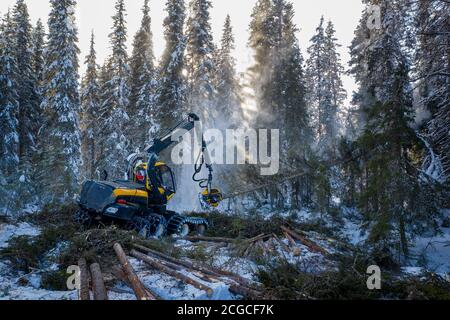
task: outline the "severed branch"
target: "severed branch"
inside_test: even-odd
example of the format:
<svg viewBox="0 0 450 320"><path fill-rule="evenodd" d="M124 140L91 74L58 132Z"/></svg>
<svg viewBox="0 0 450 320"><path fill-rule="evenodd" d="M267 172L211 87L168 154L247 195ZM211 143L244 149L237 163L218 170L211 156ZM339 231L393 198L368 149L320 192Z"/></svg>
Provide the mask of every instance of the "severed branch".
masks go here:
<svg viewBox="0 0 450 320"><path fill-rule="evenodd" d="M298 240L304 245L308 247L312 252L320 253L325 255L329 255L328 251L323 248L317 244L303 236L300 235L286 227L282 226L282 230L287 234Z"/></svg>

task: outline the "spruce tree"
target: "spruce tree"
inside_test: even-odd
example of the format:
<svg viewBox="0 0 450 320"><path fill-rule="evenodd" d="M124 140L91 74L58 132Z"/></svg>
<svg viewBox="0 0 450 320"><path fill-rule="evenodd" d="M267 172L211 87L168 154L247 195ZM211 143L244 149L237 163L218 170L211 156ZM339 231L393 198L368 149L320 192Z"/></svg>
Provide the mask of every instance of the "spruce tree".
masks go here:
<svg viewBox="0 0 450 320"><path fill-rule="evenodd" d="M279 28L276 22L282 22L274 17L274 6L270 0L259 0L254 7L251 17L249 47L254 51L254 64L250 67L248 71L250 78L250 86L254 93L258 111L253 124L257 127L265 128L272 127L276 121L275 117L277 114L273 101L275 97L272 86L273 82L275 60L278 59L276 50L278 37L276 32Z"/></svg>
<svg viewBox="0 0 450 320"><path fill-rule="evenodd" d="M0 149L2 156L0 162L0 188L6 187L12 177L17 172L19 163L19 132L18 116L19 106L18 85L17 81L18 75L18 68L13 48L10 45L14 38L14 27L9 11L0 25L0 132L1 136L0 143ZM0 200L5 195L0 194Z"/></svg>
<svg viewBox="0 0 450 320"><path fill-rule="evenodd" d="M98 131L98 135L96 141L96 165L95 178L99 179L103 177L104 172L109 167L105 161L108 152L106 142L109 130L108 125L109 125L108 120L112 112L112 99L113 93L111 84L112 74L111 60L109 56L100 68L98 73L99 97L99 111L97 119Z"/></svg>
<svg viewBox="0 0 450 320"><path fill-rule="evenodd" d="M186 62L188 85L188 111L197 113L207 121L216 118L217 112L214 107L215 101L214 72L215 68L214 63L215 46L214 46L210 21L210 10L212 5L210 0L191 0L190 7L190 15L187 24L187 45Z"/></svg>
<svg viewBox="0 0 450 320"><path fill-rule="evenodd" d="M410 128L413 118L412 99L409 75L410 62L402 44L406 25L398 0L381 3L382 24L380 28L368 28L365 11L351 48L352 59L351 67L359 86L356 101L365 120L363 132L357 141L363 173L361 192L359 196L359 206L367 220L371 222L368 241L373 245L377 257L381 259L387 255L408 256L409 250L409 237L415 234L418 228L433 223L433 208L434 202L428 198L424 201L425 189L418 179L418 169L412 158L414 151L419 145L415 132ZM366 1L369 6L375 1Z"/></svg>
<svg viewBox="0 0 450 320"><path fill-rule="evenodd" d="M107 84L109 88L109 94L106 101L103 101L102 109L106 109L105 111L108 116L103 118L104 135L104 161L102 165L101 171L105 170L109 173L110 177L117 178L123 177L126 171L126 161L130 147L129 138L129 128L133 125L127 112L129 104L129 97L130 93L129 84L130 69L128 63L128 58L126 45L127 35L126 21L125 20L126 12L124 0L117 0L115 7L116 12L113 18L113 27L110 36L110 42L113 52L109 60L111 77Z"/></svg>
<svg viewBox="0 0 450 320"><path fill-rule="evenodd" d="M80 176L80 167L81 161L79 119L80 103L78 88L78 58L79 50L77 46L78 38L78 33L75 21L76 0L50 0L51 10L48 21L49 32L45 58L44 83L44 100L42 104L45 114L45 123L41 131L42 152L43 156L40 185L44 194L43 201L61 201L71 198L78 190L78 184Z"/></svg>
<svg viewBox="0 0 450 320"><path fill-rule="evenodd" d="M98 67L96 61L96 54L95 47L94 34L92 31L90 50L89 54L86 58L85 63L87 67L86 73L82 81L81 92L81 129L82 143L83 165L83 176L88 179L94 179L96 170L97 152L96 147L96 142L100 135L98 123L100 104L98 77L97 71Z"/></svg>
<svg viewBox="0 0 450 320"><path fill-rule="evenodd" d="M11 44L14 49L15 58L19 67L17 81L18 82L19 108L18 118L19 124L19 158L24 170L31 165L29 161L35 148L39 119L39 105L40 101L37 95L36 80L33 70L33 57L31 48L33 47L32 30L27 6L24 0L17 0L12 13L15 34Z"/></svg>
<svg viewBox="0 0 450 320"><path fill-rule="evenodd" d="M416 85L419 89L416 101L416 106L422 114L427 111L431 116L424 118L427 122L424 127L424 136L429 145L431 150L427 150L427 156L424 162L424 170L431 178L441 182L449 181L450 175L450 137L448 133L450 126L450 44L448 33L450 26L450 5L442 1L431 1L421 0L417 3L415 20L416 32L418 36L418 42L415 59L415 69Z"/></svg>
<svg viewBox="0 0 450 320"><path fill-rule="evenodd" d="M235 41L231 24L231 19L228 14L224 24L220 50L218 50L218 56L216 68L216 78L217 98L218 104L217 109L222 116L222 120L228 120L226 124L229 126L235 125L242 120L242 113L240 107L241 100L240 95L240 89L236 74L236 62L233 56L233 51L235 48Z"/></svg>
<svg viewBox="0 0 450 320"><path fill-rule="evenodd" d="M294 10L291 3L286 3L283 8L282 17L282 37L279 58L279 81L276 81L277 89L280 101L279 109L281 114L279 127L282 131L281 138L282 136L281 158L287 161L284 165L286 171L291 170L298 171L302 169L306 169L304 161L309 158L309 146L311 142L311 130L309 122L309 113L306 102L305 73L303 67L303 59L296 34L298 30L294 22ZM289 201L291 206L297 208L307 202L306 187L310 178L306 176L301 179L294 180L290 182L291 195Z"/></svg>
<svg viewBox="0 0 450 320"><path fill-rule="evenodd" d="M150 131L154 125L153 123L154 119L153 115L155 100L155 93L157 85L154 61L155 60L153 48L151 26L150 9L148 4L148 0L145 0L144 6L142 10L143 16L141 26L134 39L133 48L133 54L130 61L131 73L130 87L131 86L130 102L128 110L129 116L133 121L134 125L130 129L131 142L133 146L144 148L146 142Z"/></svg>
<svg viewBox="0 0 450 320"><path fill-rule="evenodd" d="M252 88L254 93L258 111L253 125L259 128L280 128L281 142L280 157L282 161L280 169L282 173L296 172L304 168L306 158L308 158L310 138L309 117L305 99L305 88L303 64L303 59L296 36L297 28L293 21L294 11L291 3L284 0L271 1L261 0L256 3L252 16L249 45L254 50L254 64L249 70ZM310 196L305 196L310 177L305 177L278 187L270 188L271 202L283 206L287 204L293 207L298 207ZM279 187L287 188L288 194L287 198L281 199ZM250 170L248 176L257 176L256 172ZM253 181L259 185L263 181Z"/></svg>
<svg viewBox="0 0 450 320"><path fill-rule="evenodd" d="M32 153L31 162L31 166L36 166L40 160L39 149L40 142L39 141L39 131L42 125L43 112L41 106L43 101L44 91L44 71L45 63L44 59L45 47L45 30L40 18L37 22L32 34L32 71L34 75L34 82L35 93L34 110L36 123L35 130L36 128L35 138L36 150ZM37 180L37 177L33 177L32 180Z"/></svg>
<svg viewBox="0 0 450 320"><path fill-rule="evenodd" d="M311 107L319 153L325 158L333 156L337 143L337 137L339 133L338 122L338 114L346 95L342 82L341 77L343 73L343 67L340 62L340 58L337 49L339 45L336 43L335 32L333 25L330 21L326 27L323 16L315 34L311 40L311 45L308 49L309 58L307 61L307 74L308 102Z"/></svg>
<svg viewBox="0 0 450 320"><path fill-rule="evenodd" d="M326 141L331 147L333 149L337 147L337 138L339 135L341 127L340 116L342 112L344 102L347 97L347 93L343 86L342 77L345 71L341 61L340 55L337 48L342 47L337 43L337 39L335 36L336 31L335 31L333 23L329 20L325 32L326 37L325 41L325 45L327 56L327 73L326 75L328 91L331 97L331 104L327 110L327 115L325 118L325 124L327 135Z"/></svg>
<svg viewBox="0 0 450 320"><path fill-rule="evenodd" d="M44 27L40 19L37 22L32 34L32 69L35 76L36 84L35 86L37 90L38 96L38 100L41 100L42 92L42 88L41 88L44 77L44 59L45 37L45 32ZM38 107L40 108L41 101L39 101Z"/></svg>
<svg viewBox="0 0 450 320"><path fill-rule="evenodd" d="M155 122L160 128L168 128L172 127L181 119L186 102L186 80L183 74L184 64L184 54L186 46L186 38L183 32L185 19L185 6L183 0L168 0L166 4L166 11L168 15L164 21L164 32L166 43L165 50L161 59L160 68L159 72L160 76L157 92L157 108L154 113L156 117Z"/></svg>

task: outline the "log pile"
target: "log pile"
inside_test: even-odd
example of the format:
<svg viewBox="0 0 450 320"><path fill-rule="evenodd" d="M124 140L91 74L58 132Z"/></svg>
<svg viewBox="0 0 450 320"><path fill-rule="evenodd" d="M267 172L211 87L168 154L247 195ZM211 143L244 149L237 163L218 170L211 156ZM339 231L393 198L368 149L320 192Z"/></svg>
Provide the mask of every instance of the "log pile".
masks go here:
<svg viewBox="0 0 450 320"><path fill-rule="evenodd" d="M249 281L236 274L227 271L212 267L207 267L185 260L180 260L143 246L138 245L134 245L135 248L147 254L143 254L135 250L132 251L130 255L148 264L152 267L162 272L170 275L185 283L190 284L202 290L206 291L208 295L213 294L209 287L197 281L178 272L176 269L180 268L184 269L198 278L212 283L220 281L229 285L230 292L234 294L243 296L247 298L256 299L262 295Z"/></svg>
<svg viewBox="0 0 450 320"><path fill-rule="evenodd" d="M208 297L211 297L214 291L209 287L173 269L146 255L138 252L136 250L132 250L130 254L132 256L139 260L143 261L151 267L155 269L171 276L185 283L193 286L197 288L206 292Z"/></svg>
<svg viewBox="0 0 450 320"><path fill-rule="evenodd" d="M235 273L215 267L206 265L187 259L179 259L158 251L134 243L134 248L128 254L155 270L163 273L205 292L207 296L211 297L213 293L212 284L221 282L228 285L231 293L251 299L260 299L263 295L259 288L250 281ZM234 239L222 237L208 237L202 236L188 237L182 238L196 245L208 245L209 249L219 246L232 246L233 250L238 250L239 255L246 257L256 252L268 258L281 254L287 259L287 254L301 256L301 246L307 247L309 251L327 256L330 252L310 238L317 239L314 235L308 234L282 226L279 234L284 235L283 239L274 233L268 234L261 234L252 238L238 241ZM85 259L79 259L78 264L80 271L80 283L78 294L79 300L108 300L108 291L118 290L124 293L131 293L131 291L106 287L104 278L99 264L95 263L89 266ZM130 288L138 300L156 300L162 298L143 283L139 278L120 244L115 243L114 250L120 263L112 268L111 274Z"/></svg>

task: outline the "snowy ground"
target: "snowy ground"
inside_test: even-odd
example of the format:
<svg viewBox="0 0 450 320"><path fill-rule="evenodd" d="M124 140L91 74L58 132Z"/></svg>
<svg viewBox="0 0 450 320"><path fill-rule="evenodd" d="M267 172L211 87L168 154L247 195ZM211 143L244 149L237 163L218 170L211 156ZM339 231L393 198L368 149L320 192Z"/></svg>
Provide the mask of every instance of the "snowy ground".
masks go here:
<svg viewBox="0 0 450 320"><path fill-rule="evenodd" d="M413 248L413 252L417 257L424 256L425 260L428 269L434 272L438 273L442 275L446 275L450 280L450 228L440 228L440 234L435 236L423 237L417 239ZM450 210L447 210L444 214L444 216L449 217L450 215ZM421 262L419 258L416 263Z"/></svg>
<svg viewBox="0 0 450 320"><path fill-rule="evenodd" d="M445 278L450 278L450 228L440 228L438 235L428 236L423 236L415 239L411 246L411 255L412 257L402 269L405 273L416 275L422 271L430 271L438 274ZM367 238L367 234L362 229L362 224L352 217L353 215L350 209L344 220L344 226L342 229L342 234L352 245L361 245ZM444 214L444 216L450 216L450 210L447 210Z"/></svg>
<svg viewBox="0 0 450 320"><path fill-rule="evenodd" d="M230 293L228 284L219 281L211 283L204 281L190 272L189 276L213 289L213 297L208 297L205 292L162 273L153 270L143 263L135 259L129 259L145 286L165 300L231 300L240 298ZM0 300L72 300L77 299L76 291L57 292L40 289L40 280L39 271L31 272L30 274L18 273L8 265L8 261L0 260ZM424 237L417 240L413 248L414 255L418 256L422 253L426 253L428 270L447 276L450 271L450 229L443 229L442 234L434 237ZM280 239L285 244L273 243L269 249L278 253L278 257L296 265L304 271L315 272L336 267L333 261L329 260L320 254L311 252L305 245L297 243L297 250L287 252L283 249L290 245L288 239ZM216 248L214 254L214 267L233 272L249 280L254 280L254 275L260 267L256 263L245 257L237 257L231 253L229 248ZM29 223L21 223L16 225L8 224L0 224L0 248L5 248L12 238L25 235L33 237L40 233L39 229ZM357 220L352 218L352 213L348 212L344 220L344 224L341 230L341 237L348 240L350 244L356 245L360 244L366 240L366 234L360 231L362 226ZM114 300L134 300L135 297L131 289L118 281L113 290L109 292L109 299ZM309 232L308 237L330 253L338 251L336 241L314 232ZM424 271L418 261L413 260L403 268L403 273L417 275ZM306 222L314 219L318 216L304 210L295 215L299 221ZM187 250L193 249L198 245L180 239L175 245ZM55 250L54 254L65 245L61 243ZM293 213L285 213L286 217ZM56 267L49 265L49 269ZM186 274L186 270L179 271Z"/></svg>
<svg viewBox="0 0 450 320"><path fill-rule="evenodd" d="M13 238L20 236L37 236L40 232L38 228L27 223L21 223L17 225L7 224L0 224L0 248L4 248L8 246L8 241Z"/></svg>
<svg viewBox="0 0 450 320"><path fill-rule="evenodd" d="M143 262L130 258L131 263L135 269L139 277L146 286L165 300L231 300L241 298L229 293L229 284L220 281L214 282L206 282L190 272L189 276L213 289L212 297L207 296L206 292L185 284L169 276L151 269ZM0 300L70 300L77 299L76 291L59 292L40 289L40 280L39 272L27 274L14 272L8 264L8 261L2 261L0 265ZM247 258L233 256L227 247L215 250L214 266L238 274L244 278L251 280L258 269L257 265ZM329 266L326 261L320 254L311 253L305 246L298 244L299 254L284 252L281 245L276 245L272 248L288 261L308 269L310 271L317 271ZM39 234L39 229L27 223L22 223L18 225L0 225L0 247L6 247L10 239L22 235L35 236ZM109 294L111 300L134 300L135 296L131 290L119 281L114 288L119 290L112 290ZM194 250L196 244L180 240L175 244L185 250ZM282 239L283 243L288 246L288 239ZM180 270L184 275L189 273L185 270Z"/></svg>

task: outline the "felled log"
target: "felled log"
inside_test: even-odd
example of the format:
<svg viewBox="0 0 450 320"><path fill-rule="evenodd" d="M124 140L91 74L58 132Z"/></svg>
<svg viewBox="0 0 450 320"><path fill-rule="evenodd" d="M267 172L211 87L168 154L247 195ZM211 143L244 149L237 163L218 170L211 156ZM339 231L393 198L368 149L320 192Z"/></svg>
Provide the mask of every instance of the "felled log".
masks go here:
<svg viewBox="0 0 450 320"><path fill-rule="evenodd" d="M320 253L325 255L329 255L328 251L323 248L317 244L303 236L302 236L295 232L284 226L281 226L282 230L286 233L300 241L303 245L307 246L312 252Z"/></svg>
<svg viewBox="0 0 450 320"><path fill-rule="evenodd" d="M231 243L235 242L235 239L228 238L214 237L195 236L189 236L191 237L186 237L182 239L185 240L192 242L202 242L200 241L208 242L227 243Z"/></svg>
<svg viewBox="0 0 450 320"><path fill-rule="evenodd" d="M247 242L251 244L252 243L256 242L260 240L264 240L270 237L270 235L265 234L261 234L257 236L256 237L245 240Z"/></svg>
<svg viewBox="0 0 450 320"><path fill-rule="evenodd" d="M90 266L91 277L92 279L93 294L94 300L95 300L101 301L108 300L108 296L106 286L105 288L104 280L99 263L95 263Z"/></svg>
<svg viewBox="0 0 450 320"><path fill-rule="evenodd" d="M156 297L149 295L147 291L135 272L134 269L129 262L120 244L116 243L114 246L114 249L119 260L121 264L126 277L138 300L156 300Z"/></svg>
<svg viewBox="0 0 450 320"><path fill-rule="evenodd" d="M178 279L197 288L206 292L209 298L213 295L213 290L207 286L193 279L188 277L181 273L172 269L157 261L146 255L136 251L137 250L132 250L130 255L144 262L150 266L160 271Z"/></svg>
<svg viewBox="0 0 450 320"><path fill-rule="evenodd" d="M78 266L80 270L80 289L79 287L78 294L79 300L90 300L89 281L89 274L88 272L86 260L84 258L80 258L78 261Z"/></svg>

